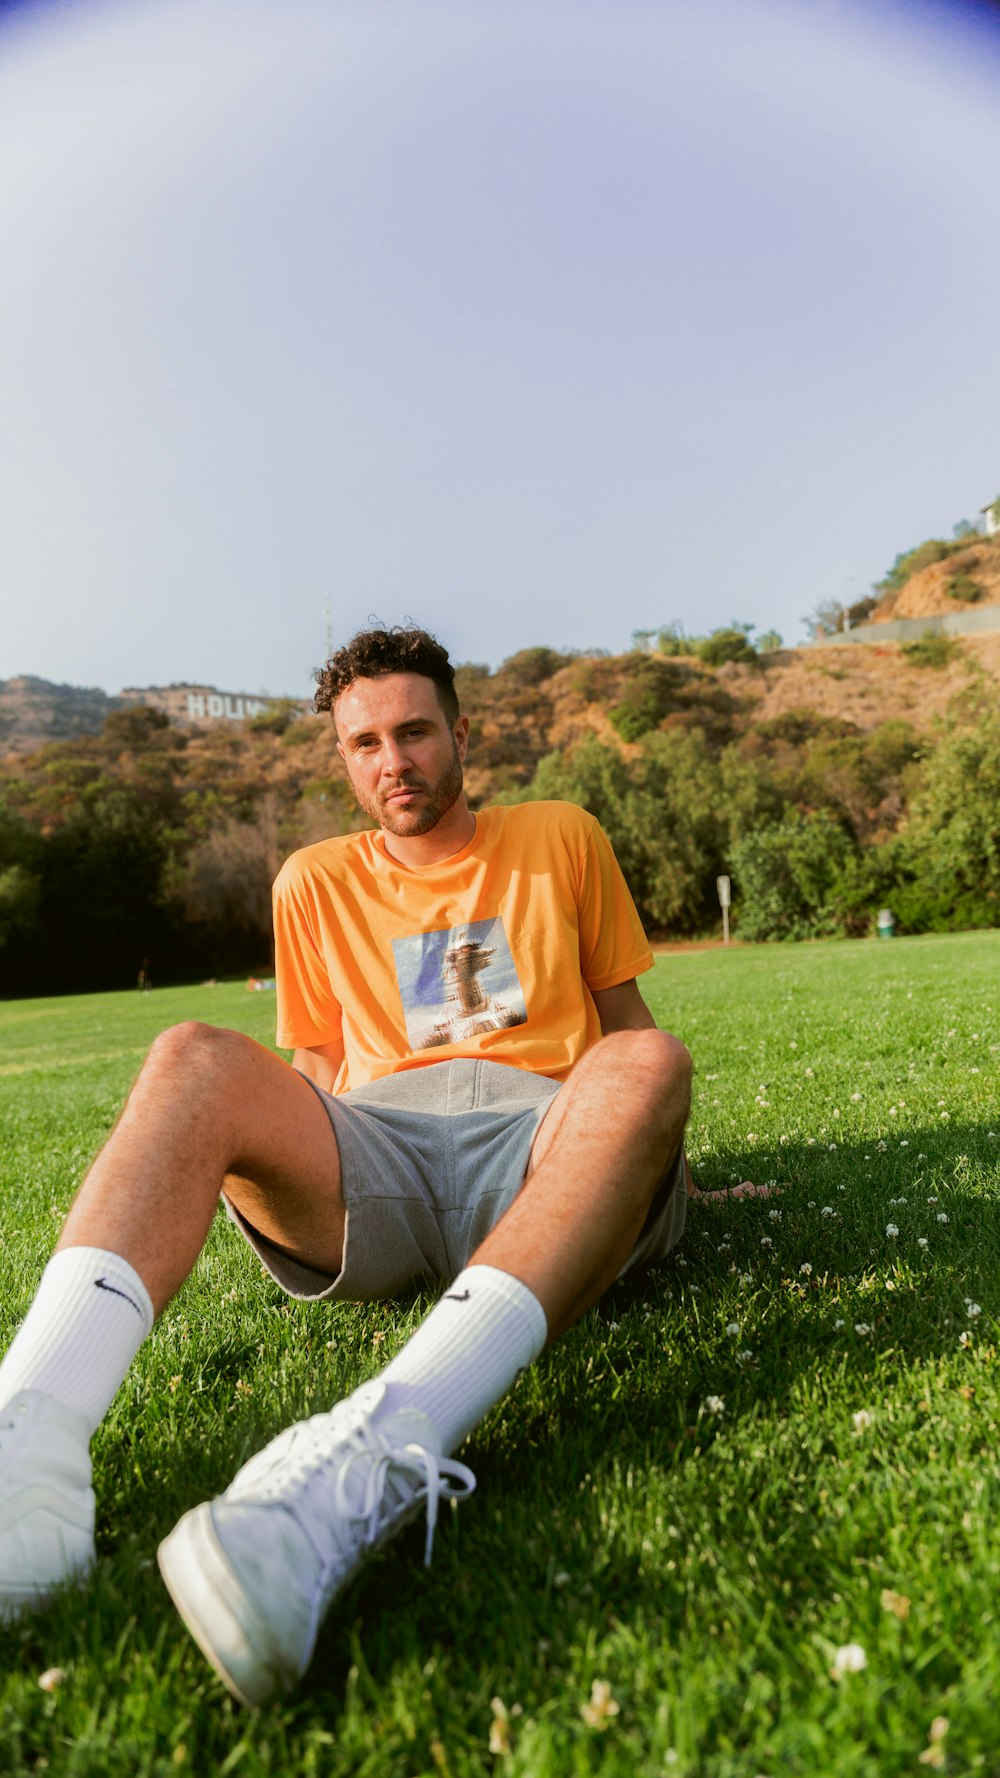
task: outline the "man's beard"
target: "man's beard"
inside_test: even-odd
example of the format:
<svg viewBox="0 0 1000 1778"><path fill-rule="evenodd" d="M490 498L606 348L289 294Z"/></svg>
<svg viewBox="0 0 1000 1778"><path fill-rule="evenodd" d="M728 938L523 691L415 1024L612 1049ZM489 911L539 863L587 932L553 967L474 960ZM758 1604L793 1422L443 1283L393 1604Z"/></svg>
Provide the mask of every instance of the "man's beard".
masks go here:
<svg viewBox="0 0 1000 1778"><path fill-rule="evenodd" d="M433 785L416 773L409 774L390 789L370 797L356 790L358 801L365 812L379 823L384 830L398 837L419 837L431 831L455 803L463 788L464 776L457 749L453 749L452 759ZM423 792L423 802L417 807L397 807L390 797L404 789Z"/></svg>

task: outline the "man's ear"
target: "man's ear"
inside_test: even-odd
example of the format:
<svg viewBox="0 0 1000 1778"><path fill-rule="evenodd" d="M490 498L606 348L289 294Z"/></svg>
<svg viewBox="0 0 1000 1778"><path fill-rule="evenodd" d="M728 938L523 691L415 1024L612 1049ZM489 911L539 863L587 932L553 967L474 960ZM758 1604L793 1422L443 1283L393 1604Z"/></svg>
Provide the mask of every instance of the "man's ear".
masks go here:
<svg viewBox="0 0 1000 1778"><path fill-rule="evenodd" d="M457 720L454 731L455 744L459 755L460 761L464 762L467 754L470 730L470 718L462 714Z"/></svg>
<svg viewBox="0 0 1000 1778"><path fill-rule="evenodd" d="M343 746L338 739L336 742L336 749L341 758L346 760L346 758Z"/></svg>

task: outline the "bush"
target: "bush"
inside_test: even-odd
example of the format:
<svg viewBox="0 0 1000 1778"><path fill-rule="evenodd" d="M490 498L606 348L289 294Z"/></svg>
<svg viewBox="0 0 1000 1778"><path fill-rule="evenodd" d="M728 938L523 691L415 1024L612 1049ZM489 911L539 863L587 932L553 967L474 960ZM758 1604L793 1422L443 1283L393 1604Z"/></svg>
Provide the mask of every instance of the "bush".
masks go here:
<svg viewBox="0 0 1000 1778"><path fill-rule="evenodd" d="M790 940L832 935L841 926L835 903L838 885L857 853L851 837L825 810L804 814L790 808L780 820L752 830L734 844L731 853L731 871L737 895L737 920L740 937L753 941Z"/></svg>
<svg viewBox="0 0 1000 1778"><path fill-rule="evenodd" d="M729 662L742 663L758 663L758 655L749 640L745 630L732 626L715 630L697 646L698 657L708 666L716 667Z"/></svg>
<svg viewBox="0 0 1000 1778"><path fill-rule="evenodd" d="M524 649L503 661L497 674L525 686L536 686L552 677L574 657L545 646L532 646Z"/></svg>
<svg viewBox="0 0 1000 1778"><path fill-rule="evenodd" d="M947 665L961 650L956 640L946 634L927 629L922 636L909 643L901 643L900 653L915 666L939 669Z"/></svg>
<svg viewBox="0 0 1000 1778"><path fill-rule="evenodd" d="M271 702L266 710L251 718L248 726L253 733L271 733L279 736L283 735L293 722L297 722L301 716L301 704L295 699L278 699Z"/></svg>
<svg viewBox="0 0 1000 1778"><path fill-rule="evenodd" d="M954 575L949 581L945 589L948 596L954 600L964 603L974 603L980 600L984 594L984 590L981 585L968 574L963 571Z"/></svg>
<svg viewBox="0 0 1000 1778"><path fill-rule="evenodd" d="M625 742L633 743L660 724L676 705L676 695L681 672L656 657L631 657L639 662L631 674L620 699L608 712L610 720Z"/></svg>
<svg viewBox="0 0 1000 1778"><path fill-rule="evenodd" d="M656 646L659 653L666 657L696 656L702 639L686 636L681 625L677 622L661 627L657 634Z"/></svg>
<svg viewBox="0 0 1000 1778"><path fill-rule="evenodd" d="M944 540L940 539L930 539L918 546L898 555L890 569L883 579L874 585L879 593L888 593L900 590L912 576L928 566L944 559L965 546L965 539Z"/></svg>

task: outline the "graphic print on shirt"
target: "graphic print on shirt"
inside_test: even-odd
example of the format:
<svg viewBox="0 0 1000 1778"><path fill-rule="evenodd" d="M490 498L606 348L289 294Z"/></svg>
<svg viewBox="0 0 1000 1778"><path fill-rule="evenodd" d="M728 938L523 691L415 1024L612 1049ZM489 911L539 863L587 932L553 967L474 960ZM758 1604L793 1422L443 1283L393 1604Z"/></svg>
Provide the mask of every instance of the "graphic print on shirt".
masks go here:
<svg viewBox="0 0 1000 1778"><path fill-rule="evenodd" d="M526 1002L500 915L490 919L393 940L393 949L409 1044L415 1050L461 1042L486 1033L527 1023Z"/></svg>

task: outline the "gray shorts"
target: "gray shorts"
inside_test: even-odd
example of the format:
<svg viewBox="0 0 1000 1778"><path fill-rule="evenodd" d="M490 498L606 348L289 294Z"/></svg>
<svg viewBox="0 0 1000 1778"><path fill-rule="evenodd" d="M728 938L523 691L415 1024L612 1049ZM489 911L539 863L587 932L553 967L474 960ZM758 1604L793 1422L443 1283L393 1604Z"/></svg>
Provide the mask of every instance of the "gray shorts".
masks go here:
<svg viewBox="0 0 1000 1778"><path fill-rule="evenodd" d="M342 1270L335 1279L282 1253L226 1200L226 1209L272 1276L288 1294L298 1298L362 1301L388 1297L423 1278L454 1279L521 1190L536 1133L560 1086L546 1078L491 1061L459 1059L405 1070L336 1097L314 1086L330 1118L339 1150L346 1217ZM687 1207L682 1148L659 1188L638 1241L622 1272L663 1258L681 1238Z"/></svg>

